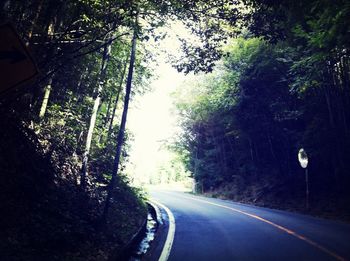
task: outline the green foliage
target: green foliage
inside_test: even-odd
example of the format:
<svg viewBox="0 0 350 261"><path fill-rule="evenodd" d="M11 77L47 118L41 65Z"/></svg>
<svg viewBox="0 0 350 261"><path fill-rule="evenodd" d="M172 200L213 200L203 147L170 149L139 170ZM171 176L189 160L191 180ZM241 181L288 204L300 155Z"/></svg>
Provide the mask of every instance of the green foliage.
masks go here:
<svg viewBox="0 0 350 261"><path fill-rule="evenodd" d="M31 237L30 230L41 223L43 227L37 230L50 245L55 240L71 242L78 241L69 247L58 250L54 253L52 248L34 240L35 244L30 246L38 259L44 259L45 253L37 253L36 249L42 249L55 260L107 260L115 250L120 252L123 246L138 229L145 217L145 207L143 193L132 188L123 173L128 157L129 145L132 135L128 133L125 137L119 176L113 193L112 216L107 216L105 227L101 220L114 159L117 136L119 129L118 121L124 96L125 76L129 62L131 35L136 27L140 40L150 32L146 29L150 22L149 13L155 13L152 17L157 16L159 21L154 20L154 25L166 18L157 13L158 5L152 2L148 4L142 2L85 0L57 1L34 1L21 2L9 0L4 7L1 3L0 19L13 21L19 32L32 51L40 71L38 79L19 102L12 104L1 101L0 115L10 114L29 133L33 132L32 139L38 147L37 158L47 159L49 168L43 163L41 173L46 171L51 183L57 185L57 189L50 187L48 193L45 187L38 189L43 197L33 196L30 190L23 193L31 198L27 219L22 220L30 229L23 234L28 240L24 239L17 233L10 234L22 244L28 244ZM153 76L149 63L153 60L140 41L139 49L135 65L134 96L147 91L149 79ZM100 91L99 85L104 87L99 96L101 100L97 115L96 125L92 141L88 171L88 185L85 190L79 189L80 173L94 101ZM37 116L43 104L43 95L48 83L51 83L47 109L43 118ZM106 72L102 73L102 57L101 52L109 44L112 49ZM17 248L8 239L0 238L9 253ZM17 252L20 259L32 259L31 253L26 253L26 247ZM144 12L142 26L134 23L138 11ZM30 186L35 177L35 170L29 170L29 183L24 182L24 186ZM20 203L17 207L18 213L27 207ZM58 216L53 218L47 217L46 211ZM63 201L70 197L71 201L65 205ZM9 212L9 216L16 212L15 208ZM20 183L18 174L14 183ZM22 192L13 191L14 197ZM13 171L21 173L20 169L16 167ZM47 219L47 222L39 222L38 219ZM6 233L11 231L12 227L7 227ZM43 206L36 209L36 204ZM5 167L4 171L12 171Z"/></svg>
<svg viewBox="0 0 350 261"><path fill-rule="evenodd" d="M183 133L176 143L176 150L187 155L183 160L188 168L205 191L232 184L241 188L234 193L248 192L255 183L263 187L266 182L278 183L297 179L295 175L300 171L295 155L300 147L306 148L311 158L310 170L320 176L315 181L315 190L320 193L327 183L331 189L345 194L350 180L348 174L348 144L350 140L348 129L349 111L349 62L347 36L338 34L342 30L347 30L344 20L348 15L348 4L332 4L327 1L307 3L285 1L285 5L264 1L247 1L254 5L249 29L260 38L246 37L234 40L223 49L227 54L212 75L197 77L192 83L188 83L175 95L177 108L182 118ZM258 199L260 194L252 194L253 199ZM289 17L285 21L280 17ZM283 34L279 31L283 27Z"/></svg>
<svg viewBox="0 0 350 261"><path fill-rule="evenodd" d="M288 188L287 183L297 184L299 168L295 154L302 145L310 157L310 176L319 192L325 188L348 195L350 151L350 112L349 61L350 5L348 0L287 0L281 1L261 0L223 1L173 0L157 1L49 0L11 1L0 4L0 20L12 22L33 53L41 75L20 97L16 94L0 101L0 114L12 116L18 124L15 129L10 124L3 137L17 137L21 144L18 151L28 157L32 154L35 161L43 163L43 170L23 156L23 161L32 167L28 173L44 181L36 183L26 176L22 187L35 187L34 199L42 195L43 208L58 212L70 221L79 223L77 231L68 226L69 232L87 235L96 229L93 225L101 214L112 167L122 100L133 31L139 39L132 95L139 95L148 90L149 79L154 76L150 63L155 57L144 48L151 37L156 41L165 36L157 34L156 28L165 25L168 20L180 19L198 41L181 40L183 53L178 60L173 61L178 70L186 73L213 72L207 75L199 74L174 94L181 119L182 132L172 147L178 154L170 165L161 169L172 180L181 180L189 171L205 191L220 187L233 197L243 193L256 200L273 187ZM127 181L121 175L115 191L112 212L122 220L120 229L111 229L108 235L117 241L127 237L116 235L129 220L128 213L136 214L131 225L135 227L144 209L136 197L142 198L139 192L129 189ZM83 193L77 187L93 105L96 97L101 98L90 154L88 190ZM13 151L7 156L5 148L0 148L5 160L0 160L13 187L17 181L12 181L12 172L22 172L26 166L11 166L9 156L17 158ZM52 83L45 118L37 118L43 102L43 96L49 82ZM122 156L121 172L127 160L131 133L126 134ZM112 48L106 71L101 70L103 58L101 54L110 44ZM73 204L66 208L59 199L60 191L65 198L74 195ZM79 200L88 199L84 210L79 213ZM119 210L125 202L131 206L127 213ZM38 188L50 184L52 194ZM50 183L43 177L44 169L50 173ZM57 209L49 207L49 201L61 204ZM62 232L58 238L68 239L71 234ZM104 260L108 256L104 253L94 260ZM287 192L298 193L298 187L294 187ZM113 220L107 220L111 226L117 226ZM231 36L239 37L226 43ZM85 227L79 220L90 223ZM61 183L58 189L51 187ZM89 218L81 217L84 212ZM62 231L68 227L64 223Z"/></svg>

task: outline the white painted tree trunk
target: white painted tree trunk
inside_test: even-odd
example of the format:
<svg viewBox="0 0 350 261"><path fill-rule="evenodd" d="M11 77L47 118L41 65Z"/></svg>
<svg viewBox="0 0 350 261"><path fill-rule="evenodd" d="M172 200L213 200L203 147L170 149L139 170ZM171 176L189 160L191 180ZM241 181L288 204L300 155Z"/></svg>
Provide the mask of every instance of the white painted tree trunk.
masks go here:
<svg viewBox="0 0 350 261"><path fill-rule="evenodd" d="M44 91L44 95L42 103L39 114L39 117L40 119L44 117L46 112L49 99L51 91L52 85L52 77L50 77L48 83L45 87Z"/></svg>
<svg viewBox="0 0 350 261"><path fill-rule="evenodd" d="M106 76L107 66L110 57L111 51L111 47L112 43L109 44L105 46L103 55L102 62L99 79L99 82L92 112L90 119L85 146L81 171L81 175L80 184L82 188L85 188L86 184L87 168L89 155L92 141L93 132L95 127L98 111L100 104L101 98L101 94L103 89L105 77Z"/></svg>
<svg viewBox="0 0 350 261"><path fill-rule="evenodd" d="M47 108L48 102L50 97L52 86L53 75L51 75L49 79L47 84L44 89L44 95L41 106L39 114L39 118L42 119L45 115ZM47 33L49 39L54 33L54 22L51 22L48 27L48 30Z"/></svg>

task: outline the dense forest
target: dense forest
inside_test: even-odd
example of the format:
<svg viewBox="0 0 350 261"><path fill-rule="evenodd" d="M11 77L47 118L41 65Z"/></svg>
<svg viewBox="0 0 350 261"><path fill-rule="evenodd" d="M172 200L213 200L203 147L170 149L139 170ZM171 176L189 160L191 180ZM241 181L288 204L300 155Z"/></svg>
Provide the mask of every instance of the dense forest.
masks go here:
<svg viewBox="0 0 350 261"><path fill-rule="evenodd" d="M350 1L283 1L279 3L272 1L256 1L251 8L257 8L251 24L225 46L224 55L212 74L195 77L184 84L174 95L183 130L171 146L173 150L177 151L197 182L197 192L273 207L305 210L305 174L298 161L298 151L303 147L309 156L310 210L318 214L335 213L349 220L350 169L349 132L350 109L349 68L349 33Z"/></svg>
<svg viewBox="0 0 350 261"><path fill-rule="evenodd" d="M349 34L350 2L345 0L302 1L234 0L203 1L189 0L6 0L0 2L0 22L12 24L35 60L39 75L30 82L2 93L0 99L0 207L1 213L0 260L106 260L120 257L125 246L145 219L146 210L143 191L130 187L124 171L132 134L126 128L129 100L147 91L150 79L158 73L151 66L156 57L147 47L150 41L161 41L166 35L157 33L157 29L174 20L180 20L199 40L193 42L180 39L183 53L169 60L182 73L205 73L199 81L191 82L176 94L177 106L182 116L183 132L171 146L199 184L203 192L219 190L229 198L259 200L274 192L273 197L284 201L284 195L303 201L303 173L296 160L297 151L303 146L310 158L310 178L312 198L315 202L329 197L329 207L341 206L344 213L349 213L349 114L350 99L349 76ZM188 93L194 94L190 100Z"/></svg>

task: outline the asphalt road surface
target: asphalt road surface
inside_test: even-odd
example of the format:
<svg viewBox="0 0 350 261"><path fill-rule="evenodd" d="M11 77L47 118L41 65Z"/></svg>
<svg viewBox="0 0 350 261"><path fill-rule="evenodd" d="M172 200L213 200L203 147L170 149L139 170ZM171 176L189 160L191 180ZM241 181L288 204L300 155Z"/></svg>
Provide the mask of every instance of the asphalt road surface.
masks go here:
<svg viewBox="0 0 350 261"><path fill-rule="evenodd" d="M283 261L290 260L350 260L350 225L341 223L288 212L250 206L217 199L212 199L190 195L186 193L160 190L155 190L150 193L154 200L166 206L172 212L175 219L175 235L172 243L168 260L173 261L199 261L272 260L279 260Z"/></svg>

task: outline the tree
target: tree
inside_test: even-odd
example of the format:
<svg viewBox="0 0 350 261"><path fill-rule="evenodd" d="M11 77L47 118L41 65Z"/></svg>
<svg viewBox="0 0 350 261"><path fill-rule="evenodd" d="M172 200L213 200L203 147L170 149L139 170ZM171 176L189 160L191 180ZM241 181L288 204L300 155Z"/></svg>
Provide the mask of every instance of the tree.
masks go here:
<svg viewBox="0 0 350 261"><path fill-rule="evenodd" d="M94 104L90 119L89 128L87 134L85 149L83 156L82 168L81 173L81 187L85 189L86 183L86 177L88 158L90 150L93 132L95 127L98 109L99 109L102 92L105 81L107 69L107 65L110 58L112 44L111 42L105 46L104 49L103 53L101 66L100 73L98 81L98 86L96 92L96 97L94 101ZM112 38L113 34L109 37L109 41Z"/></svg>
<svg viewBox="0 0 350 261"><path fill-rule="evenodd" d="M129 68L126 86L126 90L125 94L123 112L117 139L117 146L114 161L112 173L112 178L110 182L103 215L103 219L106 220L107 218L110 202L115 185L116 180L118 172L119 165L122 148L124 141L124 136L128 111L130 98L132 84L134 68L135 60L136 48L138 24L137 18L136 16L136 21L132 40L130 58Z"/></svg>

